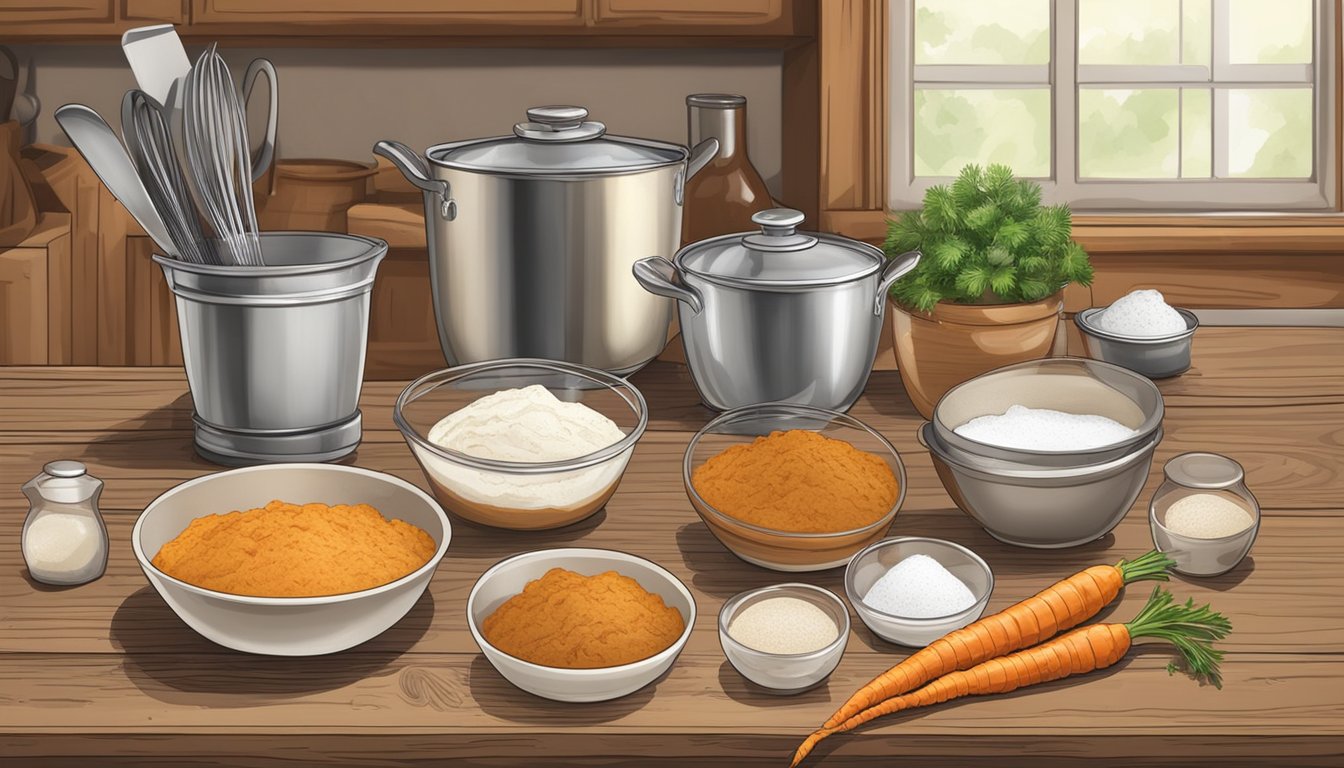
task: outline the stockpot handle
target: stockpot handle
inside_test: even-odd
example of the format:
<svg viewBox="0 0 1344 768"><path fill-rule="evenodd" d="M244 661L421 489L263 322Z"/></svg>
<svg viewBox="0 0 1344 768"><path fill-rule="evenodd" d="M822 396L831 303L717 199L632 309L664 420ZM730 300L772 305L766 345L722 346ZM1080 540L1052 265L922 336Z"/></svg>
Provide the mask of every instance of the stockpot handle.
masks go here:
<svg viewBox="0 0 1344 768"><path fill-rule="evenodd" d="M716 138L710 137L695 145L690 151L686 174L688 180L694 176L718 155L720 148L720 143Z"/></svg>
<svg viewBox="0 0 1344 768"><path fill-rule="evenodd" d="M631 270L635 278L648 292L686 303L697 316L703 310L703 301L699 292L679 279L675 265L666 258L655 256L641 259L635 262Z"/></svg>
<svg viewBox="0 0 1344 768"><path fill-rule="evenodd" d="M391 161L412 184L425 192L438 197L440 217L450 221L456 217L457 209L455 201L452 197L450 184L446 181L432 178L428 167L420 155L402 143L390 140L381 140L374 145L373 152Z"/></svg>
<svg viewBox="0 0 1344 768"><path fill-rule="evenodd" d="M873 310L875 315L881 316L884 311L886 296L893 283L913 270L918 264L922 256L920 250L913 250L892 258L883 269L879 282Z"/></svg>
<svg viewBox="0 0 1344 768"><path fill-rule="evenodd" d="M686 182L711 162L718 153L721 146L716 138L711 137L704 140L690 150L685 170L678 172L675 182L675 201L678 206L684 204L684 186Z"/></svg>
<svg viewBox="0 0 1344 768"><path fill-rule="evenodd" d="M252 180L256 181L262 178L269 170L274 160L278 123L278 78L273 64L265 58L257 58L250 63L244 75L244 88L243 99L245 104L250 102L250 97L259 75L264 74L268 82L269 100L266 129L261 143L252 159Z"/></svg>

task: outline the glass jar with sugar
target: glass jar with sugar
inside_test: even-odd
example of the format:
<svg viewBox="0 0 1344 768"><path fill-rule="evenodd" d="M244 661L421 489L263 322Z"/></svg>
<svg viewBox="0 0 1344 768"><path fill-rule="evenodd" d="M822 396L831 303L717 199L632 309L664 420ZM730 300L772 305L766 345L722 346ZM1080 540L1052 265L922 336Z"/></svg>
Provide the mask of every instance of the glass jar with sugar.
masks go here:
<svg viewBox="0 0 1344 768"><path fill-rule="evenodd" d="M1216 576L1235 568L1250 550L1260 526L1260 509L1257 501L1244 482L1244 469L1235 461L1219 454L1195 452L1178 455L1164 465L1164 482L1156 491L1150 505L1150 526L1154 544L1177 563L1173 570L1191 576Z"/></svg>
<svg viewBox="0 0 1344 768"><path fill-rule="evenodd" d="M30 576L34 581L65 586L87 583L102 576L107 566L109 544L106 529L98 508L98 499L104 486L102 481L88 474L84 464L74 461L54 461L45 465L42 472L21 487L30 502L30 509L22 530L22 554Z"/></svg>

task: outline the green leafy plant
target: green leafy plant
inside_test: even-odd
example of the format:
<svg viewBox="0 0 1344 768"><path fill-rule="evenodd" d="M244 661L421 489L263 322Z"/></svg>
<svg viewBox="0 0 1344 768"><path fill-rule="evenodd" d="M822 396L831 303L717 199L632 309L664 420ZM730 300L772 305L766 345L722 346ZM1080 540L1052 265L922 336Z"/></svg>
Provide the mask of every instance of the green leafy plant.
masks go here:
<svg viewBox="0 0 1344 768"><path fill-rule="evenodd" d="M916 270L894 284L890 294L899 305L919 311L930 311L940 301L969 304L989 304L1035 302L1051 295L1069 283L1090 284L1093 272L1086 252L1071 237L1071 212L1067 205L1041 206L1041 186L1028 180L1015 178L1009 166L992 165L985 169L973 164L966 166L952 184L931 187L925 195L922 207L889 221L885 250L892 255L918 248L924 254Z"/></svg>

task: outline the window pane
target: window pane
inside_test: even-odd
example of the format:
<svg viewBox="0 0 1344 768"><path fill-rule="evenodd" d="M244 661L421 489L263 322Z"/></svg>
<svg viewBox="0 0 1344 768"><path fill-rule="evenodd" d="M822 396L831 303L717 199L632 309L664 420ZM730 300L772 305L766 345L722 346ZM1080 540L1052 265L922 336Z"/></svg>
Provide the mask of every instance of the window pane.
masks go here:
<svg viewBox="0 0 1344 768"><path fill-rule="evenodd" d="M1178 175L1179 157L1178 115L1179 111L1179 90L1171 88L1124 89L1088 89L1079 90L1079 178L1174 178Z"/></svg>
<svg viewBox="0 0 1344 768"><path fill-rule="evenodd" d="M1229 0L1229 59L1233 64L1244 63L1274 64L1283 63L1312 63L1313 4L1311 0Z"/></svg>
<svg viewBox="0 0 1344 768"><path fill-rule="evenodd" d="M996 64L1025 65L1049 64L1050 59L1050 0L916 0L915 7L915 65L949 64L970 65Z"/></svg>
<svg viewBox="0 0 1344 768"><path fill-rule="evenodd" d="M1180 3L1175 0L1079 0L1078 20L1079 40L1078 63L1085 65L1167 65L1180 63Z"/></svg>
<svg viewBox="0 0 1344 768"><path fill-rule="evenodd" d="M1211 174L1212 155L1211 142L1211 93L1209 89L1186 88L1181 91L1182 108L1181 125L1181 178L1209 178Z"/></svg>
<svg viewBox="0 0 1344 768"><path fill-rule="evenodd" d="M1228 174L1233 177L1283 178L1309 178L1313 170L1312 130L1313 114L1311 89L1230 89L1226 91L1228 118Z"/></svg>
<svg viewBox="0 0 1344 768"><path fill-rule="evenodd" d="M1181 64L1210 65L1212 37L1211 14L1211 0L1183 0L1182 5L1183 12L1182 23L1182 47Z"/></svg>
<svg viewBox="0 0 1344 768"><path fill-rule="evenodd" d="M917 176L955 176L966 163L1002 163L1011 166L1020 177L1049 177L1051 173L1051 102L1049 89L921 89L914 93L914 169Z"/></svg>

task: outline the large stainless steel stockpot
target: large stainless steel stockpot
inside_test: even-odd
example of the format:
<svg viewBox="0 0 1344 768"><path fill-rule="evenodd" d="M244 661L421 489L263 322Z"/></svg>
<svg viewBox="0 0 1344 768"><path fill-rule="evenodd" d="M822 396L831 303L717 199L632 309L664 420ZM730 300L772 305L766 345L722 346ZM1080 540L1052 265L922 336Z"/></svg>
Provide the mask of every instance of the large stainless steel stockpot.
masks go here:
<svg viewBox="0 0 1344 768"><path fill-rule="evenodd" d="M679 300L681 333L692 378L705 404L720 411L765 402L783 402L846 411L862 392L874 362L889 286L916 266L921 255L915 250L888 261L878 248L838 236L797 231L804 214L790 209L771 209L752 216L762 231L722 236L687 245L671 261L657 256L636 261L633 274L648 291Z"/></svg>
<svg viewBox="0 0 1344 768"><path fill-rule="evenodd" d="M717 140L707 140L691 151L679 145L608 135L602 122L586 121L587 110L579 107L541 107L528 110L527 121L514 126L514 135L440 144L420 156L398 142L379 141L374 152L391 160L424 195L433 300L441 345L449 365L505 358L544 358L577 363L623 375L639 369L663 349L672 315L672 302L644 292L630 276L631 266L640 257L672 255L679 245L684 183L717 153Z"/></svg>

